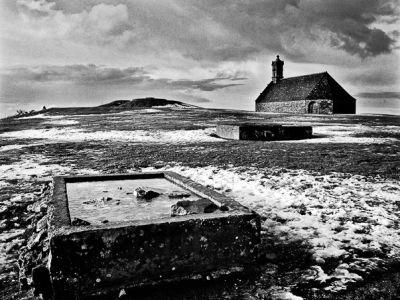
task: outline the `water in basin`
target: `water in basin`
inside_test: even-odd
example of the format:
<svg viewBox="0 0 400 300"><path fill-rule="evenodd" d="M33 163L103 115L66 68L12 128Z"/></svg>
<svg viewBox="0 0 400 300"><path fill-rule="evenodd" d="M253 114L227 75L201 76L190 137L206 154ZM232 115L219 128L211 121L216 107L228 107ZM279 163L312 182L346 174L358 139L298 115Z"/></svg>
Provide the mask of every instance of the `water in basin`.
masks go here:
<svg viewBox="0 0 400 300"><path fill-rule="evenodd" d="M171 182L164 178L154 178L152 179L135 179L113 180L98 181L76 182L66 184L69 210L71 220L78 218L86 221L93 225L138 220L156 219L170 217L171 215L171 205L175 204L179 199L169 197L168 195L173 192L182 192L191 195L184 199L194 201L201 198L197 195L186 190ZM142 199L137 199L134 195L134 190L139 187L148 187L162 194L150 201Z"/></svg>

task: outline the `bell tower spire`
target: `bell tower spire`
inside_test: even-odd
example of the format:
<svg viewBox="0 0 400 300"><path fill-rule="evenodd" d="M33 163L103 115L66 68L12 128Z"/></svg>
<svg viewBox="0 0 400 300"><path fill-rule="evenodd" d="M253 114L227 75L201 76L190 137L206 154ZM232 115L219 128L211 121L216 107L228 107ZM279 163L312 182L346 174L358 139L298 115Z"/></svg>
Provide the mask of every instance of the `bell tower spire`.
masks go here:
<svg viewBox="0 0 400 300"><path fill-rule="evenodd" d="M272 81L275 83L279 82L282 78L283 80L283 69L284 61L280 60L279 55L277 55L277 57L275 61L272 61Z"/></svg>

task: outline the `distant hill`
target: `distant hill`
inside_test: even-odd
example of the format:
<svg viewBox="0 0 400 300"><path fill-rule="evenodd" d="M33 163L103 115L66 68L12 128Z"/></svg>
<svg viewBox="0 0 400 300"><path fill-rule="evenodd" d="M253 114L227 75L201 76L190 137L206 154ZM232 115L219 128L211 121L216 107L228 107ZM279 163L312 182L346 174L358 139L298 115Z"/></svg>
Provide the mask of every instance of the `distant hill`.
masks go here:
<svg viewBox="0 0 400 300"><path fill-rule="evenodd" d="M113 101L103 105L99 105L98 107L121 107L121 106L130 102L130 100L116 100L114 101Z"/></svg>
<svg viewBox="0 0 400 300"><path fill-rule="evenodd" d="M166 108L171 107L183 107L192 108L196 106L173 100L169 100L160 98L147 97L145 98L141 98L129 100L116 100L109 103L98 106L90 107L56 107L38 111L22 112L13 116L7 117L10 118L33 117L33 116L44 113L51 115L69 115L92 114L102 114L113 113L122 111L143 109L148 108L155 107L160 107L165 106Z"/></svg>
<svg viewBox="0 0 400 300"><path fill-rule="evenodd" d="M138 108L142 107L147 108L155 106L177 105L184 106L188 106L186 107L192 106L182 102L173 100L169 100L160 98L146 97L148 98L141 98L129 100L116 100L106 104L98 106L101 107L109 107L116 108L116 107L125 109L134 108Z"/></svg>

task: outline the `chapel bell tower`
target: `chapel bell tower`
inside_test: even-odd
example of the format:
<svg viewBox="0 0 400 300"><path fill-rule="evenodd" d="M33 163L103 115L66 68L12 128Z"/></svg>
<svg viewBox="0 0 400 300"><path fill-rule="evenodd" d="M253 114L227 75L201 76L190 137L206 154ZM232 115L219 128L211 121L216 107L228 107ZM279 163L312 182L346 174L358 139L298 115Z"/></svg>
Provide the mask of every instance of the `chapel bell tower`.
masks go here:
<svg viewBox="0 0 400 300"><path fill-rule="evenodd" d="M283 61L279 59L279 55L277 55L277 57L275 61L272 61L272 81L275 83L279 82L282 78L283 80L283 69L284 61Z"/></svg>

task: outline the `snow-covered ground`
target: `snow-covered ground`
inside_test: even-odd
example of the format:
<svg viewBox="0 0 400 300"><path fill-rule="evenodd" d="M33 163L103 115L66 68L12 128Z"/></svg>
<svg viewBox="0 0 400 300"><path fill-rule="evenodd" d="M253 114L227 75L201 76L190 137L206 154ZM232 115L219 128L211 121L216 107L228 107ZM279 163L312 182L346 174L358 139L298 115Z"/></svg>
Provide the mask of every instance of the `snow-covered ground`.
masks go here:
<svg viewBox="0 0 400 300"><path fill-rule="evenodd" d="M65 141L103 141L107 140L116 141L123 141L137 143L184 143L207 142L224 141L209 135L215 133L215 119L213 124L210 123L208 128L196 130L171 130L167 131L159 130L133 130L129 131L123 130L96 131L92 129L90 131L70 125L79 125L81 119L88 116L97 117L103 115L97 115L51 116L44 114L39 115L20 118L21 119L31 119L36 118L43 119L43 124L60 125L65 125L69 127L60 127L48 129L35 129L7 132L0 134L0 138L19 138L23 139L28 138L45 140L54 142ZM313 139L278 141L284 143L346 143L375 144L390 143L399 139L387 137L368 137L369 133L400 133L400 126L371 126L356 124L330 123L331 124L321 123L321 118L308 118L304 121L291 121L289 118L281 124L292 125L304 125L313 127ZM162 110L155 108L144 109L132 111L104 114L110 122L121 123L131 122L131 116L152 113L162 113ZM175 118L175 116L166 114L161 114L163 118ZM8 151L3 146L0 151Z"/></svg>
<svg viewBox="0 0 400 300"><path fill-rule="evenodd" d="M174 166L167 169L188 177L204 185L209 186L253 209L266 218L262 225L264 233L288 243L302 241L310 246L313 262L305 276L305 280L317 281L326 291L339 291L346 288L349 283L362 281L368 272L376 269L382 262L393 258L400 261L400 232L399 228L400 182L379 177L370 177L341 173L321 174L304 170L290 170L279 168L267 168L222 166L211 166L199 168L192 168L184 166ZM43 125L57 125L53 128L42 128L5 132L0 134L0 139L6 140L9 145L0 146L0 154L5 157L14 150L26 147L52 143L92 141L165 144L172 143L220 142L225 140L214 137L216 119L193 121L191 125L204 126L205 122L209 122L208 128L195 130L97 130L89 126L82 128L80 124L106 120L113 124L131 122L134 117L141 114L160 114L161 118L178 118L172 114L166 114L162 111L162 107L100 115L50 116L43 114L19 119L42 119ZM369 137L367 133L387 134L400 132L400 126L373 126L340 123L341 119L334 120L335 123L322 123L320 117L308 118L301 122L286 116L286 124L313 126L314 139L287 141L277 141L272 143L329 143L390 144L399 139L382 137ZM94 174L98 172L90 169L79 169L76 165L69 163L61 165L42 154L29 154L21 157L20 161L0 164L0 188L9 188L14 184L11 180L18 180L19 185L27 182L51 180L53 176L69 174ZM286 289L278 295L276 299L300 299ZM23 201L23 198L33 196L27 193L13 196L9 201ZM20 141L13 143L13 139L27 139L26 144ZM9 234L21 235L19 228ZM9 235L0 236L0 244L3 239L9 239ZM332 261L336 262L332 270ZM0 254L0 265L3 260Z"/></svg>
<svg viewBox="0 0 400 300"><path fill-rule="evenodd" d="M313 134L314 138L305 140L293 141L286 141L289 142L314 143L359 143L363 144L384 143L388 143L398 140L394 138L386 138L358 137L353 135L365 134L371 132L394 133L400 133L400 126L371 126L352 124L345 124L325 125L327 124L322 125L317 123L311 123L306 125L313 126Z"/></svg>
<svg viewBox="0 0 400 300"><path fill-rule="evenodd" d="M309 276L322 283L331 281L324 289L337 291L345 288L348 283L363 280L359 274L375 268L384 255L387 258L400 258L400 232L397 223L399 214L395 208L400 200L400 182L383 179L379 177L369 178L363 176L339 173L323 175L302 170L288 170L279 168L263 169L251 168L221 168L217 167L191 168L178 166L169 169L200 183L213 188L249 207L266 217L266 221L261 225L267 233L278 238L284 238L288 241L304 240L311 246L312 256L315 263L309 270ZM324 270L325 260L346 258L352 262L337 265L336 269L328 274ZM363 252L376 253L376 257L366 258L359 254Z"/></svg>
<svg viewBox="0 0 400 300"><path fill-rule="evenodd" d="M40 145L43 143L34 143L30 144L17 144L2 146L0 146L0 152L8 151L12 150L16 150L21 149L27 147Z"/></svg>
<svg viewBox="0 0 400 300"><path fill-rule="evenodd" d="M59 128L41 129L32 129L7 132L0 134L0 137L7 138L32 139L45 140L51 142L56 142L69 141L73 142L90 141L104 141L108 140L115 141L123 141L137 143L185 143L208 142L217 142L225 140L210 136L216 132L215 127L210 127L205 129L191 130L171 130L167 131L159 130L129 130L87 131L81 128L71 127L57 127ZM352 135L368 132L380 132L393 133L400 132L400 126L391 126L387 128L382 127L378 128L374 127L355 125L327 125L323 126L313 126L313 139L278 141L285 143L352 143L373 144L388 143L398 140L394 138L356 137ZM73 125L79 123L77 120L53 120L45 122L54 125ZM2 146L0 151L5 151L9 149L13 149L12 146Z"/></svg>
<svg viewBox="0 0 400 300"><path fill-rule="evenodd" d="M61 125L76 125L80 123L76 120L49 120L42 123L44 123L44 124Z"/></svg>
<svg viewBox="0 0 400 300"><path fill-rule="evenodd" d="M6 180L11 180L16 179L20 180L29 181L33 178L40 178L40 180L44 180L51 181L53 176L70 174L73 169L73 165L67 166L61 166L63 165L49 163L49 159L44 156L40 154L30 154L24 156L21 160L15 163L7 164L0 164L0 187L6 185L7 185ZM93 174L97 172L89 169L81 169L79 170L74 170L74 173L78 172L80 174Z"/></svg>
<svg viewBox="0 0 400 300"><path fill-rule="evenodd" d="M215 132L215 128L211 128L196 130L176 130L170 131L158 130L148 131L144 130L122 131L117 130L99 131L85 131L84 129L68 127L70 128L33 129L7 132L0 134L0 137L7 138L32 139L36 139L52 141L68 141L72 142L93 141L104 141L108 140L115 141L139 143L181 143L204 142L217 142L223 140L209 135Z"/></svg>
<svg viewBox="0 0 400 300"><path fill-rule="evenodd" d="M167 104L169 105L159 106L152 106L152 108L170 108L178 110L194 108L198 108L196 106L188 104L183 105L179 104Z"/></svg>
<svg viewBox="0 0 400 300"><path fill-rule="evenodd" d="M50 115L43 113L41 114L40 114L24 117L17 118L18 120L31 119L60 119L68 117L64 115Z"/></svg>
<svg viewBox="0 0 400 300"><path fill-rule="evenodd" d="M40 114L24 117L17 118L20 120L31 119L43 119L42 123L44 124L59 125L75 125L80 123L76 120L71 119L72 116L60 115L50 115L46 114L42 113L44 114Z"/></svg>
<svg viewBox="0 0 400 300"><path fill-rule="evenodd" d="M330 123L329 124L318 122L311 122L307 117L307 121L295 122L290 121L278 122L284 125L312 126L313 135L313 139L293 140L281 141L285 143L348 143L371 144L375 144L390 143L397 140L396 138L378 137L367 137L372 133L400 133L400 126L372 126L356 124ZM365 135L365 137L360 137L360 135Z"/></svg>
<svg viewBox="0 0 400 300"><path fill-rule="evenodd" d="M15 203L30 203L37 199L33 191L32 184L36 181L51 181L54 176L76 174L95 174L96 171L89 169L79 169L72 165L68 166L63 166L58 164L50 163L48 158L39 154L30 154L25 156L17 162L6 164L0 164L0 189L17 187L27 191L24 193L16 193L10 194L10 197L5 200L0 201L0 213L7 211L9 207L13 207ZM23 240L21 238L24 233L26 228L20 228L20 223L22 218L21 214L17 214L11 219L0 219L0 282L6 274L5 270L10 267L12 270L17 263L14 257L18 250L14 250L10 252L10 245L23 244ZM4 231L4 227L7 222L12 222L14 228ZM17 180L18 184L13 183Z"/></svg>

